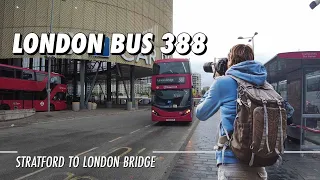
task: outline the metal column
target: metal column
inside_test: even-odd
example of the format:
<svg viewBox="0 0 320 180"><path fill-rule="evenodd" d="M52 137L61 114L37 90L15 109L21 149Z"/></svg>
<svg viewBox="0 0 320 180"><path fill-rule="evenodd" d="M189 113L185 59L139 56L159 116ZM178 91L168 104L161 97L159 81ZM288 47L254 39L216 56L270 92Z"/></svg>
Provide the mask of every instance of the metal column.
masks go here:
<svg viewBox="0 0 320 180"><path fill-rule="evenodd" d="M112 107L112 102L111 98L112 94L111 89L111 74L112 76L111 71L111 62L107 62L107 81L106 79L107 83L106 81L107 88L106 86L107 90L107 107L110 108Z"/></svg>
<svg viewBox="0 0 320 180"><path fill-rule="evenodd" d="M83 60L81 60L80 63L80 109L85 109L85 71L86 67L85 69L86 62Z"/></svg>
<svg viewBox="0 0 320 180"><path fill-rule="evenodd" d="M135 103L134 92L134 86L135 82L134 75L134 70L135 66L131 65L130 68L130 100L132 103L132 107L135 107Z"/></svg>
<svg viewBox="0 0 320 180"><path fill-rule="evenodd" d="M74 64L73 71L73 99L74 101L77 95L78 81L77 70L78 66L78 62L77 60L73 60L73 66Z"/></svg>

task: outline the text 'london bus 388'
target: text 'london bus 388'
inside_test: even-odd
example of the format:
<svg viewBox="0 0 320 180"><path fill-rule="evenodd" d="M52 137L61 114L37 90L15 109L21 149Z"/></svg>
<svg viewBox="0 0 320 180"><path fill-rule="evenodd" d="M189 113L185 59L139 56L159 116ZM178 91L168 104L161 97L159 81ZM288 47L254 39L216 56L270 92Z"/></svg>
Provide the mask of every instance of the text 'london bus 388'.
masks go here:
<svg viewBox="0 0 320 180"><path fill-rule="evenodd" d="M182 121L191 122L192 120L192 80L191 76L190 64L188 59L163 59L155 61L153 66L152 87L152 121Z"/></svg>

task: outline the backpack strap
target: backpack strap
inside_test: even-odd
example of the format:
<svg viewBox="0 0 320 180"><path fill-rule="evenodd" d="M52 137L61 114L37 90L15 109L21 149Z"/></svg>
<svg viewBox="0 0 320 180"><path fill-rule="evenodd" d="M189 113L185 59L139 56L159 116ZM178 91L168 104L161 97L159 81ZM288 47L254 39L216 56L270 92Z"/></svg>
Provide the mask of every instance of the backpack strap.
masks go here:
<svg viewBox="0 0 320 180"><path fill-rule="evenodd" d="M219 136L218 139L217 145L215 146L215 150L217 151L222 148L222 164L224 164L224 158L225 150L229 147L231 142L231 138L229 134L225 128L223 126L221 120L220 123L218 127ZM224 136L221 136L221 127L224 130L225 134Z"/></svg>

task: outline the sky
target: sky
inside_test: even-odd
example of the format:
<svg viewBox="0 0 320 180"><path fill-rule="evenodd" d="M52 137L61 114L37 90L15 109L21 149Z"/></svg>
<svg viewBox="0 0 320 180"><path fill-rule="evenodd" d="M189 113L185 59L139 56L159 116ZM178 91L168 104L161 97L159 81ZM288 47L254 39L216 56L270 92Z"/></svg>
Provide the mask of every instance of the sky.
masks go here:
<svg viewBox="0 0 320 180"><path fill-rule="evenodd" d="M205 62L212 61L216 58L226 57L231 47L240 43L249 44L248 39L239 41L238 36L248 37L252 36L256 31L258 34L254 39L255 60L265 63L277 54L282 52L303 51L320 51L320 5L312 11L309 6L312 0L238 0L230 0L226 1L220 0L173 0L173 32L176 36L182 32L187 32L192 36L198 32L204 33L208 38L207 47L207 51L204 55L198 56L191 53L185 56L182 56L176 53L173 57L181 57L190 58L192 71L200 73L202 77L202 87L211 85L212 79L212 74L204 72L202 67Z"/></svg>

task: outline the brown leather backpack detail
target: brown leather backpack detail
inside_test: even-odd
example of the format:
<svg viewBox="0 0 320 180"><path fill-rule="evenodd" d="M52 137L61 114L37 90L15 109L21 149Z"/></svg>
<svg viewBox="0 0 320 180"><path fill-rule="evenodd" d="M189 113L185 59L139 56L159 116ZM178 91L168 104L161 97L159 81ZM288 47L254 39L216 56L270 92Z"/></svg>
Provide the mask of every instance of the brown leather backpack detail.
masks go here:
<svg viewBox="0 0 320 180"><path fill-rule="evenodd" d="M282 107L283 99L267 81L263 86L256 86L235 77L231 77L237 81L238 85L237 114L234 124L234 131L230 140L230 147L237 158L242 162L248 164L253 167L261 167L270 166L276 163L280 156L280 154L283 154L284 148L283 144L286 138L286 127L287 123L286 110Z"/></svg>

